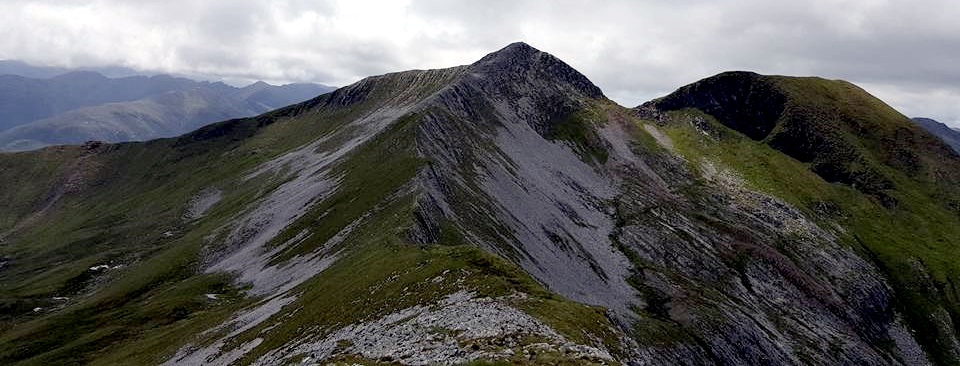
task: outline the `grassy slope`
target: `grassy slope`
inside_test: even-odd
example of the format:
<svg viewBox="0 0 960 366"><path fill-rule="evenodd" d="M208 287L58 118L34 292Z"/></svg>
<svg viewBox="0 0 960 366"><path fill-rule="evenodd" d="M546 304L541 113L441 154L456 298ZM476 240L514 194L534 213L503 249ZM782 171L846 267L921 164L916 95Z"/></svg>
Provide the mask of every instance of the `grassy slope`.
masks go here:
<svg viewBox="0 0 960 366"><path fill-rule="evenodd" d="M163 360L194 335L221 322L254 300L241 297L226 276L197 274L199 254L206 238L279 182L264 177L245 182L237 177L270 158L337 130L339 126L368 112L397 91L387 75L382 82L259 117L211 125L182 138L108 146L91 158L97 168L84 185L82 193L66 195L33 224L19 230L12 241L0 248L0 254L14 258L14 265L0 272L0 299L18 305L20 309L45 308L39 313L24 312L0 328L0 363L63 364L94 362L101 364L153 363ZM441 296L455 289L426 288L413 297L400 294L406 287L415 288L444 269L464 269L470 273L468 284L485 295L503 295L519 289L535 295L519 305L576 341L605 338L612 347L616 340L602 311L567 301L548 293L511 264L461 244L462 240L448 234L449 242L417 246L406 241L406 229L413 221L413 201L404 186L423 163L414 156L411 132L417 116L407 116L379 138L349 156L338 168L345 177L344 188L291 226L280 238L308 227L315 235L284 257L311 250L368 211L374 212L346 239L341 260L318 277L300 286L301 296L293 306L311 310L295 312L296 319L275 329L269 342L256 350L254 356L297 335L297 326L309 322L325 327L353 322ZM33 153L0 156L4 168L0 192L14 199L1 224L11 227L42 202L38 198L61 177L80 152L68 148L57 154L48 149ZM191 196L211 186L223 190L223 198L202 219L186 223L181 217ZM373 284L382 283L400 270L406 273L375 296L361 295ZM124 264L128 267L93 276L87 267L101 263ZM63 309L49 299L56 296L74 297ZM419 89L412 97L427 95L442 82ZM204 293L222 293L221 300L212 302L205 299ZM316 112L297 115L301 108L317 107ZM369 302L368 306L357 307L354 298ZM99 289L86 295L92 285Z"/></svg>
<svg viewBox="0 0 960 366"><path fill-rule="evenodd" d="M95 179L82 194L65 196L56 209L3 248L3 253L16 259L16 265L2 273L0 297L15 302L57 296L70 296L90 283L88 266L116 260L137 264L106 280L111 284L90 297L77 301L63 311L19 326L0 337L0 342L11 346L0 352L0 358L9 361L43 353L67 363L73 357L90 357L89 350L71 348L68 342L86 327L114 329L124 333L138 333L152 324L141 324L142 319L162 318L143 305L160 300L153 288L182 286L180 281L194 277L197 257L205 235L222 225L277 182L238 182L237 176L276 155L325 134L373 106L360 103L343 108L332 108L316 115L288 120L283 117L294 110L282 110L265 117L227 122L207 127L185 137L138 144L121 144L96 157L101 167ZM181 218L189 198L207 187L217 187L224 191L224 197L203 220L185 227ZM17 176L27 176L16 172L31 171L34 159L23 158L46 154L50 149L35 153L4 155L11 169L5 171ZM101 348L122 338L96 334L71 342L90 349ZM183 303L170 303L167 307L194 310L195 300L184 296ZM161 233L173 230L184 234L166 239ZM192 295L201 297L206 288L193 288ZM31 195L23 195L25 205L31 205ZM37 179L36 185L42 187L48 181ZM73 315L95 312L97 317ZM62 158L66 165L73 156ZM47 305L30 301L30 306ZM3 184L18 182L4 179Z"/></svg>
<svg viewBox="0 0 960 366"><path fill-rule="evenodd" d="M772 77L788 95L789 105L782 122L788 118L798 118L797 123L816 124L823 128L836 130L838 143L856 151L870 168L878 170L881 176L892 181L897 188L902 184L902 173L906 172L909 179L921 185L922 189L930 191L936 190L960 194L956 184L960 182L960 160L956 159L945 144L923 130L897 111L853 84L843 81L808 78ZM820 111L819 115L807 116L816 112Z"/></svg>
<svg viewBox="0 0 960 366"><path fill-rule="evenodd" d="M907 316L922 343L940 364L956 363L943 353L937 328L931 322L930 314L939 306L944 306L956 320L960 313L960 304L953 284L960 274L960 261L953 254L960 245L960 220L932 197L926 184L914 181L895 169L886 168L883 172L896 181L897 190L891 193L900 202L897 208L891 210L847 185L827 182L809 169L809 164L802 163L785 155L762 142L755 141L722 125L711 117L696 110L684 110L670 113L671 122L665 129L677 148L691 163L707 158L737 171L756 189L779 197L802 209L810 217L816 218L824 227L832 227L834 223L846 228L843 240L876 262L890 278L900 301L900 308ZM695 115L709 122L713 137L705 136L689 123ZM917 264L933 279L933 289L918 270Z"/></svg>
<svg viewBox="0 0 960 366"><path fill-rule="evenodd" d="M31 363L69 363L94 358L106 346L132 338L149 329L172 327L194 332L221 319L244 301L227 301L219 309L207 309L207 303L199 301L206 292L229 292L226 279L195 275L197 256L206 234L219 227L272 183L263 181L240 184L234 180L235 175L282 151L265 152L257 142L271 139L269 129L252 138L258 120L242 120L208 128L182 140L164 140L143 144L123 144L99 157L102 167L97 179L83 194L65 196L56 209L16 238L4 251L17 259L18 265L3 273L1 294L5 298L49 298L53 296L79 297L65 309L18 326L0 336L0 342L7 345L0 355L5 362L32 357ZM224 190L224 198L207 217L196 223L185 224L181 217L191 196L212 185ZM98 263L129 263L131 267L93 279L87 267ZM210 320L175 324L195 312L211 312ZM106 281L110 284L91 296L82 296L83 290L96 281ZM182 143L206 133L219 135L211 139ZM169 239L162 234L168 230L179 234ZM207 151L229 151L225 154L206 154Z"/></svg>

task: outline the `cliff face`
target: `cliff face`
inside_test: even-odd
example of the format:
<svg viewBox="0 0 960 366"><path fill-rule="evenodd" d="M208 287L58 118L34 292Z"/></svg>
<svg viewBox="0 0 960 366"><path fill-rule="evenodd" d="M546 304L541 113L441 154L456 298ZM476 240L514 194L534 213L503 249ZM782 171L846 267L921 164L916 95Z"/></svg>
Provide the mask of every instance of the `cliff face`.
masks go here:
<svg viewBox="0 0 960 366"><path fill-rule="evenodd" d="M368 78L312 100L257 117L214 124L177 139L0 155L0 193L18 203L1 215L0 294L16 310L2 329L0 361L32 363L52 360L184 364L262 364L384 361L406 364L448 364L478 361L674 364L928 364L915 318L896 305L902 297L890 283L888 253L862 250L874 240L843 218L859 214L832 195L858 196L857 205L884 210L867 195L833 187L784 154L746 140L774 134L786 100L769 94L771 86L736 82L735 97L719 91L693 96L708 111L742 122L730 128L697 111L671 112L665 107L630 110L610 102L587 78L551 55L518 42L471 64L450 69L404 72ZM742 166L719 152L740 152L782 167L783 176ZM802 181L819 194L816 206L794 198L776 184ZM928 332L954 332L945 321ZM76 341L65 335L79 332L88 336Z"/></svg>

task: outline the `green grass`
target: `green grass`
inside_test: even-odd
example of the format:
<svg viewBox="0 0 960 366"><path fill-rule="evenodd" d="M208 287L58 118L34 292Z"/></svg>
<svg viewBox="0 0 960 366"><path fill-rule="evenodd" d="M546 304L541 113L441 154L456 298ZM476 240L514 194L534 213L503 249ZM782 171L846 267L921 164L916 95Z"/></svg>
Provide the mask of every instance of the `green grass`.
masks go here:
<svg viewBox="0 0 960 366"><path fill-rule="evenodd" d="M23 216L43 206L55 184L70 166L72 161L82 154L80 147L69 147L65 148L47 149L34 153L0 154L0 202L5 202L4 209L0 211L0 238L6 232L14 227Z"/></svg>
<svg viewBox="0 0 960 366"><path fill-rule="evenodd" d="M545 137L550 140L560 140L568 142L582 159L600 164L604 163L609 159L609 154L597 132L600 127L606 122L606 116L602 109L603 104L597 103L597 105L591 105L586 108L573 112L552 124Z"/></svg>

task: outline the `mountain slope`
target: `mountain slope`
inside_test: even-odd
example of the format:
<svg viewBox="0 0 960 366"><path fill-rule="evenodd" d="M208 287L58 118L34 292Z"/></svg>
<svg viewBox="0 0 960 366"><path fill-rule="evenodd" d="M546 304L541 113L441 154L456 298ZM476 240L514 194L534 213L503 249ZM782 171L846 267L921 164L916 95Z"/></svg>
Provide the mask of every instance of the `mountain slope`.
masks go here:
<svg viewBox="0 0 960 366"><path fill-rule="evenodd" d="M902 310L933 359L943 364L955 364L960 357L955 326L960 310L953 282L960 270L960 265L952 257L958 238L960 158L943 143L865 92L849 83L815 78L796 78L736 72L721 74L681 88L677 92L639 107L639 113L669 126L675 140L683 141L688 159L711 159L741 171L752 185L798 206L822 224L843 227L840 238L877 263L891 281ZM785 160L770 151L782 152L792 158ZM866 194L868 202L850 190Z"/></svg>
<svg viewBox="0 0 960 366"><path fill-rule="evenodd" d="M516 332L499 326L513 324L523 330L513 343L544 342L555 351L539 350L540 357L557 357L566 339L594 343L581 329L599 338L615 339L602 312L554 297L509 264L456 241L419 245L408 238L408 229L415 221L412 179L424 162L414 152L415 105L467 70L463 69L401 73L372 78L309 102L254 119L233 121L206 127L182 138L137 144L67 147L3 156L4 184L14 184L14 177L36 177L64 195L34 195L10 185L3 190L20 199L4 220L11 231L4 247L3 296L13 309L26 309L2 337L4 362L161 362L189 339L216 352L223 346L222 363L243 355L225 351L266 325L269 315L297 318L274 330L267 346L247 350L259 356L301 337L300 325L320 326L322 336L345 325L444 300L455 313L493 311L489 317L468 324L480 332L479 341L500 335L513 337ZM483 354L494 344L454 345L470 351L457 359L448 353L460 322L419 328L423 337L436 337L436 357L466 360ZM189 336L230 319L230 314L249 306L234 319L253 322L224 343ZM233 271L241 281L255 279L248 298L237 295L222 271ZM56 162L43 174L27 174L22 169L43 169L28 161L41 154L53 154ZM533 307L540 317L519 314L517 307ZM102 262L121 269L89 270ZM583 348L584 358L607 353ZM51 310L34 319L33 306ZM64 307L52 297L71 297ZM204 356L201 350L178 358ZM65 188L57 182L81 182ZM314 311L293 311L307 305ZM220 239L203 240L212 234Z"/></svg>
<svg viewBox="0 0 960 366"><path fill-rule="evenodd" d="M927 118L913 118L912 120L929 132L940 138L948 145L960 154L960 131L957 130L935 120Z"/></svg>
<svg viewBox="0 0 960 366"><path fill-rule="evenodd" d="M857 227L838 216L825 218L785 192L754 184L750 170L720 158L700 159L719 150L759 155L817 188L886 214L889 209L856 190L828 184L799 163L765 145L754 143L718 123L710 124L728 138L701 141L688 137L692 127L685 115L651 109L641 113L615 105L585 77L555 57L518 42L466 66L374 76L303 103L252 118L221 122L177 138L135 143L58 147L0 156L0 194L9 208L0 212L0 298L6 314L0 321L0 362L20 364L73 363L261 364L342 362L424 364L500 360L516 363L781 364L925 364L928 358L920 345L941 329L921 328L898 302L913 295L892 290L885 252L873 257L850 240ZM949 227L921 239L935 251L957 245ZM914 249L928 267L928 252ZM917 207L899 205L905 216ZM868 245L878 234L861 235Z"/></svg>

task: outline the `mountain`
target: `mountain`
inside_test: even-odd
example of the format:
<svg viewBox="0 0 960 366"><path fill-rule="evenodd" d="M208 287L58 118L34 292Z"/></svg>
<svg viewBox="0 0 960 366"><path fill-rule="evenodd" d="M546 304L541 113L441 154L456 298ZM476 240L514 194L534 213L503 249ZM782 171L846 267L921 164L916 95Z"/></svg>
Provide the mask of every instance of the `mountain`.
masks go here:
<svg viewBox="0 0 960 366"><path fill-rule="evenodd" d="M660 120L680 143L688 159L717 161L736 170L754 187L777 196L810 214L820 225L840 227L834 234L865 258L871 258L885 274L898 297L899 308L932 359L939 364L955 364L960 357L954 324L960 317L960 304L952 282L960 267L948 253L956 248L960 232L956 231L960 208L960 157L946 145L907 118L851 83L834 80L760 75L747 72L727 72L685 86L671 94L637 108L639 114Z"/></svg>
<svg viewBox="0 0 960 366"><path fill-rule="evenodd" d="M948 145L960 154L960 130L954 129L942 123L932 119L926 118L913 118L912 120L927 131L943 140Z"/></svg>
<svg viewBox="0 0 960 366"><path fill-rule="evenodd" d="M117 78L135 76L144 74L128 68L115 66L99 67L87 67L74 69L61 67L32 65L18 60L0 60L0 75L15 75L30 78L51 78L60 75L76 71L89 71L98 73L113 78Z"/></svg>
<svg viewBox="0 0 960 366"><path fill-rule="evenodd" d="M80 144L86 141L139 141L162 137L172 137L191 131L210 123L227 119L255 115L273 109L265 105L257 103L248 103L229 97L230 93L224 93L208 88L191 89L171 91L139 100L128 102L109 103L97 106L76 109L0 132L0 149L10 151L25 151L51 145Z"/></svg>
<svg viewBox="0 0 960 366"><path fill-rule="evenodd" d="M318 84L300 83L294 83L277 86L271 85L262 81L259 81L237 90L234 97L238 99L259 107L269 110L307 100L330 91L334 90L334 88Z"/></svg>
<svg viewBox="0 0 960 366"><path fill-rule="evenodd" d="M960 162L953 153L928 160L945 146L862 91L839 81L747 75L724 93L696 85L633 110L616 105L579 72L547 53L517 42L466 66L378 75L313 99L255 117L219 122L178 137L145 142L52 147L0 156L0 338L0 362L7 364L215 364L357 363L446 364L498 362L528 364L951 364L958 359L955 276L960 216L949 204L949 168ZM851 149L891 184L879 191L856 180L833 180L812 162L832 162L814 152L811 162L795 158L767 137L804 123L837 125L838 134L820 137L838 150ZM901 155L885 156L886 130L908 140L897 145ZM848 128L875 123L884 128L866 135L848 134ZM784 106L768 112L768 99L749 97L762 88ZM774 124L765 137L743 119ZM898 156L916 155L916 166L906 170ZM862 169L833 162L843 173ZM843 94L819 95L842 85Z"/></svg>
<svg viewBox="0 0 960 366"><path fill-rule="evenodd" d="M47 79L34 79L11 75L0 75L0 115L4 116L0 122L0 130L4 130L81 107L93 106L111 102L131 101L170 91L190 89L199 83L188 79L165 76L138 76L115 79L108 78L98 73L86 71L76 71ZM224 84L212 85L212 87L230 88Z"/></svg>
<svg viewBox="0 0 960 366"><path fill-rule="evenodd" d="M167 76L110 78L91 72L74 72L47 79L31 79L8 75L0 76L0 112L6 113L2 123L6 131L0 132L0 150L15 151L27 150L57 144L78 144L92 140L115 142L142 140L180 135L206 124L227 119L250 116L309 99L333 89L319 84L293 84L274 86L261 82L242 88L237 88L221 83L200 82Z"/></svg>

